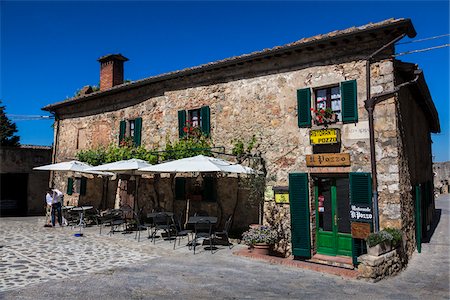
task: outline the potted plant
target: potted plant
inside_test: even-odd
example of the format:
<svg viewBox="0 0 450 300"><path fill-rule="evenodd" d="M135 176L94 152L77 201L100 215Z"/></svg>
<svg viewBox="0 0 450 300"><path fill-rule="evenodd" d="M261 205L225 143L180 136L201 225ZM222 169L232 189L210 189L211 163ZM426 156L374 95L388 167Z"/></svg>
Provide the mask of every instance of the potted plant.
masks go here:
<svg viewBox="0 0 450 300"><path fill-rule="evenodd" d="M390 251L399 245L402 239L402 234L400 230L392 228L387 228L375 233L371 233L366 240L367 246L367 250L368 254L374 256L378 256L385 253Z"/></svg>
<svg viewBox="0 0 450 300"><path fill-rule="evenodd" d="M261 225L256 225L258 226L253 226L247 231L242 234L242 239L246 245L248 245L252 252L265 255L269 254L270 246L274 244L278 241L278 235L276 231L269 226Z"/></svg>

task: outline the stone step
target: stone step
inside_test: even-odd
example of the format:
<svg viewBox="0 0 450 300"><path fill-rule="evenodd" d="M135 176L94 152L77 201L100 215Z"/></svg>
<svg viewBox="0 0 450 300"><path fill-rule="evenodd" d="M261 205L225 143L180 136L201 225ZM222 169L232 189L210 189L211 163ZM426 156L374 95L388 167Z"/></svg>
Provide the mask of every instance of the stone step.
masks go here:
<svg viewBox="0 0 450 300"><path fill-rule="evenodd" d="M329 265L342 268L350 269L354 269L353 263L351 257L343 256L331 256L320 254L315 254L312 258L308 260L310 262Z"/></svg>

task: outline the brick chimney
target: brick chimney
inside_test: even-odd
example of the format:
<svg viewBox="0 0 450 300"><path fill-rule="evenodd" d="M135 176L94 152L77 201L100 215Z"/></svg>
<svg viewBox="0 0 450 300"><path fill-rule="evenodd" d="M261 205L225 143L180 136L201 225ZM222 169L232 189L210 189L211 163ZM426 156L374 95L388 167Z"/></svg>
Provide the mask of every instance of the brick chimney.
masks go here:
<svg viewBox="0 0 450 300"><path fill-rule="evenodd" d="M110 54L99 58L98 60L100 63L100 89L101 91L109 89L114 86L122 84L124 80L124 62L129 60L120 54Z"/></svg>

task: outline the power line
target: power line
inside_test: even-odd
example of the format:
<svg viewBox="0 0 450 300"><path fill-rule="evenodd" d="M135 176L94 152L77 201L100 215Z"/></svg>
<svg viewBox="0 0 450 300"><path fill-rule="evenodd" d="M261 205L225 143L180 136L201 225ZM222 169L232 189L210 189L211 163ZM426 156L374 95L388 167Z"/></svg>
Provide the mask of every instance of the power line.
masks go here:
<svg viewBox="0 0 450 300"><path fill-rule="evenodd" d="M37 115L24 115L10 114L6 114L6 116L10 119L15 121L32 120L53 120L54 118L53 116Z"/></svg>
<svg viewBox="0 0 450 300"><path fill-rule="evenodd" d="M450 36L450 34L442 34L444 35L440 35L426 38L417 40L413 40L404 42L396 43L397 45L404 44L408 44L418 42L426 41L440 38L448 36Z"/></svg>
<svg viewBox="0 0 450 300"><path fill-rule="evenodd" d="M392 57L400 56L414 53L423 52L437 49L441 48L448 47L450 46L450 44L445 44L437 46L422 49L414 50L403 52L396 54L392 55Z"/></svg>

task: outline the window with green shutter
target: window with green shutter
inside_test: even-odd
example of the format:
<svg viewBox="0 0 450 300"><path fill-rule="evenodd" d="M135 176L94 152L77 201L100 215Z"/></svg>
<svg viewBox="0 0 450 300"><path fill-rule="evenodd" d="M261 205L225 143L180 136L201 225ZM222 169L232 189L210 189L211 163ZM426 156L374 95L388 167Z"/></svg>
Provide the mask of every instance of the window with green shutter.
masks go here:
<svg viewBox="0 0 450 300"><path fill-rule="evenodd" d="M186 178L182 177L176 177L175 180L175 199L178 200L185 200L186 196Z"/></svg>
<svg viewBox="0 0 450 300"><path fill-rule="evenodd" d="M204 135L209 136L210 134L210 110L209 106L205 106L200 108L200 118L201 128Z"/></svg>
<svg viewBox="0 0 450 300"><path fill-rule="evenodd" d="M358 204L370 206L372 207L372 190L371 173L349 173L350 185L350 204ZM367 252L366 247L366 242L362 239L352 239L352 254L353 264L356 265L358 264L357 257ZM371 227L373 226L371 221Z"/></svg>
<svg viewBox="0 0 450 300"><path fill-rule="evenodd" d="M302 128L303 127L310 127L311 125L311 92L309 88L304 88L306 89L301 89L297 90L297 100L298 122L298 126Z"/></svg>
<svg viewBox="0 0 450 300"><path fill-rule="evenodd" d="M306 258L311 258L310 225L310 210L309 195L308 174L304 173L291 173L289 176L289 196L290 204L291 226L291 230L292 252L294 256Z"/></svg>
<svg viewBox="0 0 450 300"><path fill-rule="evenodd" d="M134 145L137 147L141 145L141 140L142 122L142 118L136 118L134 121L134 126L133 137Z"/></svg>
<svg viewBox="0 0 450 300"><path fill-rule="evenodd" d="M186 112L185 110L181 110L179 111L178 112L178 123L179 137L180 139L186 136L185 128L187 124L186 123Z"/></svg>
<svg viewBox="0 0 450 300"><path fill-rule="evenodd" d="M216 182L214 177L204 177L203 180L203 192L202 194L204 201L211 202L215 202L217 197L216 196Z"/></svg>
<svg viewBox="0 0 450 300"><path fill-rule="evenodd" d="M356 80L351 80L349 81L341 82L341 87L342 109L342 121L345 123L354 123L358 122L358 115L357 92L357 87Z"/></svg>
<svg viewBox="0 0 450 300"><path fill-rule="evenodd" d="M126 121L122 120L121 122L120 120L119 135L119 145L123 142L125 138L126 126Z"/></svg>
<svg viewBox="0 0 450 300"><path fill-rule="evenodd" d="M137 147L141 145L142 122L142 118L138 117L139 118L133 119L120 121L119 138L119 145L133 146Z"/></svg>
<svg viewBox="0 0 450 300"><path fill-rule="evenodd" d="M67 193L68 195L72 195L73 193L73 185L74 183L73 178L69 177L67 183Z"/></svg>
<svg viewBox="0 0 450 300"><path fill-rule="evenodd" d="M79 194L82 195L86 195L87 185L87 178L83 177L81 177L80 180L80 190Z"/></svg>
<svg viewBox="0 0 450 300"><path fill-rule="evenodd" d="M199 128L203 135L210 136L210 106L204 106L199 109L194 109L186 111L184 110L178 111L178 121L179 137L182 138L190 134L190 130L196 129L194 128Z"/></svg>

